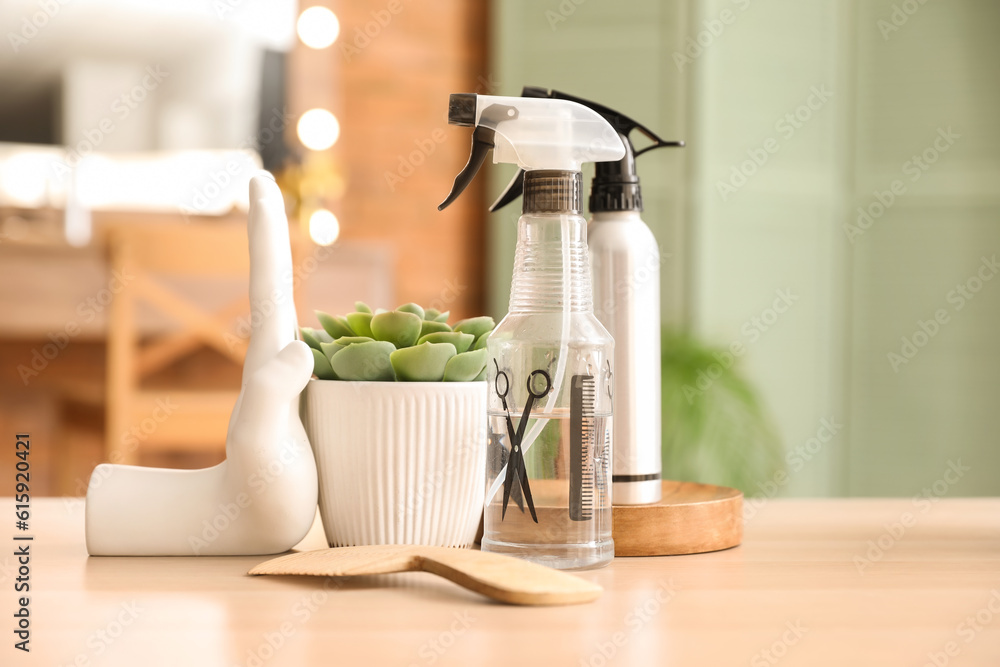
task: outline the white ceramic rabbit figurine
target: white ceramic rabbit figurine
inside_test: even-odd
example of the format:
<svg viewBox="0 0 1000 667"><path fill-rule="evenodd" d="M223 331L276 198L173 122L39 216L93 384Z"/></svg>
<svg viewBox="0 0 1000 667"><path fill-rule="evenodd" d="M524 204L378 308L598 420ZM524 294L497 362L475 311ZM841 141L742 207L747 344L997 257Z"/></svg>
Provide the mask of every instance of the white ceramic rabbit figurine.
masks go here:
<svg viewBox="0 0 1000 667"><path fill-rule="evenodd" d="M248 232L250 257L251 336L243 368L242 388L230 420L226 443L226 460L215 467L192 471L103 464L93 473L86 501L86 540L89 553L95 556L186 555L242 555L278 553L289 549L304 537L314 521L317 503L317 474L314 458L298 414L298 397L312 373L313 359L307 344L294 339L297 325L292 292L292 268L288 227L280 191L271 175L264 171L251 178Z"/></svg>

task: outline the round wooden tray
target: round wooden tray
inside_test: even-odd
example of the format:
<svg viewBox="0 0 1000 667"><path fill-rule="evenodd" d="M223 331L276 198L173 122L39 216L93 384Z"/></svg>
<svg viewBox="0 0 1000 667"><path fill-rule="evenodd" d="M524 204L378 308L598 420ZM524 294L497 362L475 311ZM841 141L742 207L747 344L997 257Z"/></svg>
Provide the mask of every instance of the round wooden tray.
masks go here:
<svg viewBox="0 0 1000 667"><path fill-rule="evenodd" d="M730 548L741 544L743 533L743 493L735 489L712 485L664 480L661 502L651 505L613 506L613 535L616 557L675 555L701 553Z"/></svg>
<svg viewBox="0 0 1000 667"><path fill-rule="evenodd" d="M662 482L662 501L653 505L614 506L612 512L615 557L679 555L716 551L740 545L743 533L743 493L728 487L666 480ZM531 486L538 518L546 526L553 527L551 534L557 536L572 533L573 527L566 510L568 489L566 481L532 480ZM519 531L523 531L525 543L538 540L538 524L534 524L527 513L516 511L507 513L507 534L515 539ZM481 541L482 523L475 542Z"/></svg>

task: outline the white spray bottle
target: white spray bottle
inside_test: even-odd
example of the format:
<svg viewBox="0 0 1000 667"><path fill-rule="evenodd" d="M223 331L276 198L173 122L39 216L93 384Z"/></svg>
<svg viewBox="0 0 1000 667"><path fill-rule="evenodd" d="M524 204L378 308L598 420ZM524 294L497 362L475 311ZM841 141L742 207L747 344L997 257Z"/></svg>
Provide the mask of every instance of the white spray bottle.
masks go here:
<svg viewBox="0 0 1000 667"><path fill-rule="evenodd" d="M487 495L485 500L483 550L504 553L563 569L599 566L613 559L610 489L613 339L593 314L586 220L582 216L582 162L620 160L626 152L618 132L595 111L571 101L463 94L450 96L449 123L475 127L471 157L441 208L450 204L469 184L492 148L495 162L517 163L525 172L523 214L520 218L509 311L486 341L490 450L487 459Z"/></svg>

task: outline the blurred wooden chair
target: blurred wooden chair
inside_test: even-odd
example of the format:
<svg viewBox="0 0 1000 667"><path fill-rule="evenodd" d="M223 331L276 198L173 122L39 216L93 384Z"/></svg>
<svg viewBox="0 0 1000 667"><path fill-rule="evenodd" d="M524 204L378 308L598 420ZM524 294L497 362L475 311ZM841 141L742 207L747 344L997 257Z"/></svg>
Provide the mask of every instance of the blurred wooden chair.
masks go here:
<svg viewBox="0 0 1000 667"><path fill-rule="evenodd" d="M110 276L123 286L109 304L106 371L105 459L115 463L136 463L144 453L224 451L229 418L240 389L239 380L232 387L201 389L189 386L163 386L163 371L206 346L241 369L250 333L249 260L245 220L240 223L145 224L135 221L106 227ZM241 285L240 296L222 307L206 308L204 301L177 288L179 283L195 284L201 296L210 296L224 286ZM137 324L143 302L169 318L174 326L158 333L144 333ZM293 234L293 261L305 246L297 235ZM152 387L146 381L158 373L159 381ZM301 290L296 284L296 301Z"/></svg>

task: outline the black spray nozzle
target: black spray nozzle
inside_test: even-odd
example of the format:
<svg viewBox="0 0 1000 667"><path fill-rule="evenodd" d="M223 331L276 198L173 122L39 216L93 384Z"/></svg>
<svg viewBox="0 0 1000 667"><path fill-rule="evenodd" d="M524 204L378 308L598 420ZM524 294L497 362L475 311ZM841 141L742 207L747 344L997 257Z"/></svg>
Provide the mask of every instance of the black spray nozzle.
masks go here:
<svg viewBox="0 0 1000 667"><path fill-rule="evenodd" d="M606 184L629 184L636 194L620 205L612 204L612 208L637 208L641 210L641 200L638 194L638 177L636 173L634 159L640 155L653 149L663 147L682 147L686 144L682 141L665 141L639 122L611 108L601 104L554 90L530 86L525 86L522 90L522 97L562 99L578 103L593 109L608 121L620 135L625 146L626 154L621 160L595 163L595 189ZM519 170L504 191L489 209L493 213L519 198L523 192L523 170ZM653 143L636 151L629 134L635 129Z"/></svg>
<svg viewBox="0 0 1000 667"><path fill-rule="evenodd" d="M447 197L438 207L439 211L443 210L457 199L472 181L484 162L489 151L495 147L495 127L500 121L516 119L518 115L517 108L495 103L484 109L477 125L476 120L477 94L451 94L449 101L449 124L463 126L475 126L469 160L464 168L456 177L451 191Z"/></svg>
<svg viewBox="0 0 1000 667"><path fill-rule="evenodd" d="M451 191L444 201L438 205L438 211L443 210L457 199L472 181L481 167L489 151L495 146L494 141L495 130L478 125L474 130L470 157L465 167L456 177Z"/></svg>
<svg viewBox="0 0 1000 667"><path fill-rule="evenodd" d="M475 120L477 100L475 94L462 93L450 94L449 102L448 119L449 124L453 125L470 127L475 125Z"/></svg>

